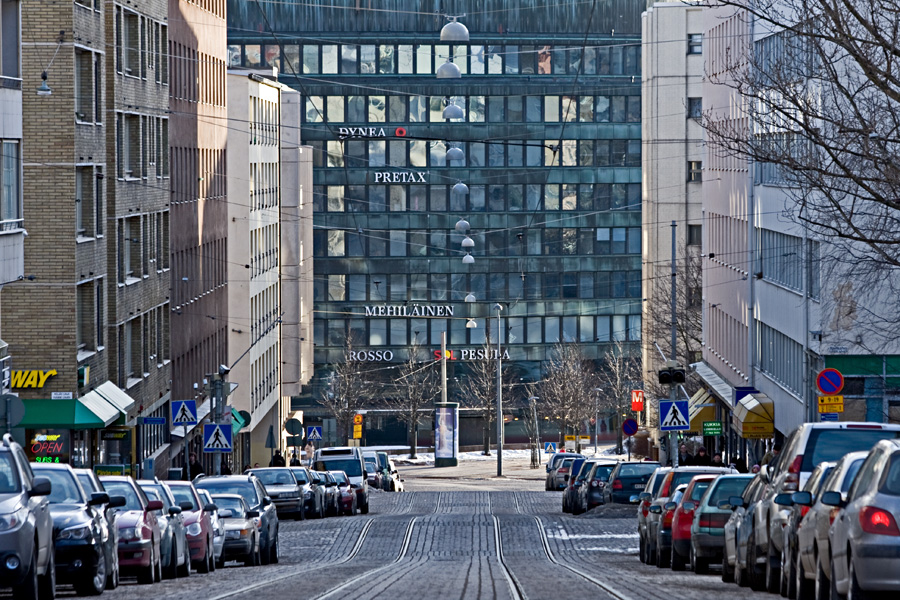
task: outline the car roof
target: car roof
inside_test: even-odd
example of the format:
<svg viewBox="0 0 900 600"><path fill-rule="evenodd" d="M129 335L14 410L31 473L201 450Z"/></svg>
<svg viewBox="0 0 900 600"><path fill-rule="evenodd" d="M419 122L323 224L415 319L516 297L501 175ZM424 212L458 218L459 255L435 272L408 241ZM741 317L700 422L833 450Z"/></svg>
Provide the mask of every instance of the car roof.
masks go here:
<svg viewBox="0 0 900 600"><path fill-rule="evenodd" d="M131 477L127 476L111 475L104 475L100 477L101 481L119 482L123 482L130 483L134 481Z"/></svg>
<svg viewBox="0 0 900 600"><path fill-rule="evenodd" d="M220 494L212 494L210 495L214 498L218 498L237 499L243 499L243 497L237 494L223 493ZM209 491L207 490L203 490L207 492Z"/></svg>
<svg viewBox="0 0 900 600"><path fill-rule="evenodd" d="M62 463L31 463L32 470L37 469L57 470L61 470L72 471L72 468L68 464Z"/></svg>

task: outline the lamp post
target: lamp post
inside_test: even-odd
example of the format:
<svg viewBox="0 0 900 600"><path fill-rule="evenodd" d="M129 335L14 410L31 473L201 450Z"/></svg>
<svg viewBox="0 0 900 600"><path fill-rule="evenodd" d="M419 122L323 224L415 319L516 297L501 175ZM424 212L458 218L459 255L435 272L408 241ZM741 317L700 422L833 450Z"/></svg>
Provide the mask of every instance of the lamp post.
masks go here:
<svg viewBox="0 0 900 600"><path fill-rule="evenodd" d="M535 445L532 451L532 468L538 468L539 464L539 457L541 446L540 426L537 415L537 404L538 396L530 396L528 399L532 412L532 418L534 422L535 440Z"/></svg>
<svg viewBox="0 0 900 600"><path fill-rule="evenodd" d="M502 399L502 375L501 324L501 312L503 308L501 304L497 303L493 307L497 314L497 382L496 386L497 402L496 412L497 420L497 476L502 478L503 426Z"/></svg>
<svg viewBox="0 0 900 600"><path fill-rule="evenodd" d="M594 391L598 393L595 398L595 415L594 438L594 455L596 456L598 452L599 422L599 402L600 392L604 392L602 388L594 388Z"/></svg>

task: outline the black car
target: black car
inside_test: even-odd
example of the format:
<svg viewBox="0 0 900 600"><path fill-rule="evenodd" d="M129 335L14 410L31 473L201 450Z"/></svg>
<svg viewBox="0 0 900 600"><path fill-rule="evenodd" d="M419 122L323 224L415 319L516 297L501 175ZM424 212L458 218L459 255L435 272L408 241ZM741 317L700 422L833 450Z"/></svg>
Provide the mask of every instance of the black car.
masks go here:
<svg viewBox="0 0 900 600"><path fill-rule="evenodd" d="M618 464L609 476L609 484L603 488L604 503L613 503L630 504L632 496L640 493L645 487L648 480L655 470L660 467L660 462L642 461L640 462L622 462Z"/></svg>
<svg viewBox="0 0 900 600"><path fill-rule="evenodd" d="M301 492L303 499L303 518L319 518L325 515L325 488L319 484L319 480L307 467L290 467L290 468L301 487Z"/></svg>
<svg viewBox="0 0 900 600"><path fill-rule="evenodd" d="M606 462L599 461L590 463L590 470L587 474L582 485L579 489L572 507L573 514L580 514L590 510L604 503L603 490L608 484L610 475L616 466L617 462Z"/></svg>
<svg viewBox="0 0 900 600"><path fill-rule="evenodd" d="M49 498L54 527L56 578L58 582L72 583L79 595L96 595L102 593L107 585L109 571L113 566L107 558L113 553L117 553L116 538L110 535L107 522L102 510L94 509L110 504L110 496L105 492L93 492L89 497L79 482L72 468L65 464L37 463L32 468L35 473L50 480L52 487ZM124 499L119 497L120 505L124 505Z"/></svg>
<svg viewBox="0 0 900 600"><path fill-rule="evenodd" d="M237 494L243 497L251 510L260 513L254 520L260 535L259 541L261 564L278 563L278 545L279 523L275 504L267 494L265 488L258 478L251 474L240 475L202 477L194 481L195 488L208 490L211 495L222 494Z"/></svg>
<svg viewBox="0 0 900 600"><path fill-rule="evenodd" d="M118 553L117 549L119 538L116 508L124 506L125 501L124 497L116 496L110 496L110 504L93 506L95 511L101 512L106 521L109 534L113 539L113 543L108 546L109 550L107 557L108 573L106 590L117 589L120 582L120 571ZM73 471L86 493L90 498L94 492L107 492L97 475L90 469L75 468Z"/></svg>

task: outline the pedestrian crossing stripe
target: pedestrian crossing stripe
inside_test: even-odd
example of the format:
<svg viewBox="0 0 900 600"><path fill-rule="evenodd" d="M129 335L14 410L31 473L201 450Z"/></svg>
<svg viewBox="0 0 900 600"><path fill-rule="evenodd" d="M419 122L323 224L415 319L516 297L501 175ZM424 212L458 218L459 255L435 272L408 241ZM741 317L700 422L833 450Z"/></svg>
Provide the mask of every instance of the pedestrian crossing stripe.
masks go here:
<svg viewBox="0 0 900 600"><path fill-rule="evenodd" d="M215 424L204 424L204 439L203 452L232 452L232 430L230 426Z"/></svg>
<svg viewBox="0 0 900 600"><path fill-rule="evenodd" d="M659 414L661 415L660 430L665 431L689 430L690 426L689 422L686 416L688 412L687 408L688 402L684 401L665 402L661 400Z"/></svg>

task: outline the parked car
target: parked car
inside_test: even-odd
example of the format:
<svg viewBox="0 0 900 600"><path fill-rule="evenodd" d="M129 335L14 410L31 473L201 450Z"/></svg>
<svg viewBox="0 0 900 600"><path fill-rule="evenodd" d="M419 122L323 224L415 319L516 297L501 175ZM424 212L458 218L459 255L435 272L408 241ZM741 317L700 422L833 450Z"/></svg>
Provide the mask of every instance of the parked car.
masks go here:
<svg viewBox="0 0 900 600"><path fill-rule="evenodd" d="M306 467L290 467L301 488L302 506L302 514L301 518L307 518L320 517L324 512L325 495L324 488L318 484L318 477L313 477L310 470Z"/></svg>
<svg viewBox="0 0 900 600"><path fill-rule="evenodd" d="M788 436L776 461L768 466L768 476L771 483L764 499L754 530L754 557L765 557L764 584L766 590L775 593L779 591L781 576L783 529L789 510L774 503L774 496L783 493L792 493L802 489L813 468L821 462L837 460L848 453L858 451L869 451L879 440L900 438L900 425L881 424L866 422L819 422L802 424Z"/></svg>
<svg viewBox="0 0 900 600"><path fill-rule="evenodd" d="M302 488L290 467L272 467L270 468L256 468L248 471L260 479L265 488L266 492L273 501L280 519L291 517L297 521L303 518L302 509Z"/></svg>
<svg viewBox="0 0 900 600"><path fill-rule="evenodd" d="M805 538L802 543L805 545L816 538L815 523L818 517L814 516L804 523L805 518L818 498L823 485L833 471L836 462L823 462L815 467L802 490L798 492L781 494L775 499L776 503L791 506L784 533L785 538L782 555L784 561L793 560L794 564L790 565L782 562L782 580L787 572L793 579L786 588L782 582L782 594L789 593L792 598L796 597L798 586L806 599L811 598L813 590L813 582L807 581L808 573L815 577L815 558L813 558L812 569L807 569L802 566L803 560L800 553L801 535ZM831 512L831 507L824 507L826 513ZM827 537L827 528L830 523L830 519L823 534ZM820 504L819 510L825 506ZM796 495L797 502L793 502Z"/></svg>
<svg viewBox="0 0 900 600"><path fill-rule="evenodd" d="M573 512L573 501L578 491L584 483L584 479L590 469L590 463L585 459L575 459L570 466L570 474L565 476L565 485L562 496L562 509L564 513L569 513ZM584 468L586 464L588 468Z"/></svg>
<svg viewBox="0 0 900 600"><path fill-rule="evenodd" d="M211 496L218 509L218 513L223 522L225 530L223 556L221 561L236 560L242 561L245 566L255 566L260 564L260 552L259 533L254 521L259 517L259 513L251 509L244 498L237 494L216 494Z"/></svg>
<svg viewBox="0 0 900 600"><path fill-rule="evenodd" d="M96 505L91 508L101 514L106 528L107 534L111 539L111 543L104 547L109 549L106 559L108 567L106 589L110 590L118 588L120 580L120 573L118 549L118 537L117 508L124 506L125 500L119 496L110 496L110 502L100 505ZM97 475L91 469L73 469L77 479L89 497L98 492L106 492Z"/></svg>
<svg viewBox="0 0 900 600"><path fill-rule="evenodd" d="M331 473L336 482L339 495L339 512L343 515L355 515L357 510L356 499L356 495L350 484L349 477L342 471L333 471Z"/></svg>
<svg viewBox="0 0 900 600"><path fill-rule="evenodd" d="M685 566L691 563L691 545L692 525L701 499L707 490L718 475L710 474L702 474L696 476L689 482L681 500L675 509L671 529L672 540L671 561L672 570L684 570Z"/></svg>
<svg viewBox="0 0 900 600"><path fill-rule="evenodd" d="M364 456L365 470L367 474L367 483L370 489L382 489L383 476L378 465L377 457L366 457Z"/></svg>
<svg viewBox="0 0 900 600"><path fill-rule="evenodd" d="M669 567L671 558L672 526L675 510L683 496L688 484L681 484L676 487L673 492L662 505L653 503L650 508L650 513L658 517L655 521L655 527L652 527L655 539L654 544L656 551L656 567L661 568Z"/></svg>
<svg viewBox="0 0 900 600"><path fill-rule="evenodd" d="M224 521L218 517L218 510L209 510L208 514L210 518L213 532L213 544L214 552L213 552L217 567L223 564L222 560L223 556L225 532ZM207 490L198 489L196 490L204 505L215 505L210 494Z"/></svg>
<svg viewBox="0 0 900 600"><path fill-rule="evenodd" d="M384 491L399 492L404 491L403 479L400 478L399 473L389 455L385 452L378 452L379 459L386 465L384 472L384 478L385 482Z"/></svg>
<svg viewBox="0 0 900 600"><path fill-rule="evenodd" d="M711 562L720 563L722 559L724 540L724 527L732 513L730 509L720 508L719 503L733 496L741 496L754 475L740 474L724 474L717 477L709 486L694 511L694 517L691 524L690 549L690 562L692 570L700 575L706 573Z"/></svg>
<svg viewBox="0 0 900 600"><path fill-rule="evenodd" d="M378 473L378 484L377 489L388 491L388 487L390 483L388 467L386 458L387 454L383 452L369 451L364 451L363 454L364 461L367 463L374 463L374 471ZM369 486L373 487L373 471L367 467Z"/></svg>
<svg viewBox="0 0 900 600"><path fill-rule="evenodd" d="M53 535L54 531L48 497L52 490L52 483L45 477L35 477L30 464L21 447L9 434L4 434L0 447L0 563L6 568L0 569L0 588L12 587L15 598L25 600L50 599L54 597L56 581Z"/></svg>
<svg viewBox="0 0 900 600"><path fill-rule="evenodd" d="M584 483L578 490L572 510L573 514L580 514L603 504L603 490L608 483L610 474L618 463L614 462L590 461L590 470L585 478Z"/></svg>
<svg viewBox="0 0 900 600"><path fill-rule="evenodd" d="M729 508L734 512L725 525L724 530L725 543L723 553L723 561L722 578L724 582L733 580L740 586L745 587L749 585L756 587L758 578L755 564L748 561L747 549L749 537L752 533L754 511L758 502L764 495L768 482L764 475L757 473L740 496L732 496L726 501L720 502L720 508Z"/></svg>
<svg viewBox="0 0 900 600"><path fill-rule="evenodd" d="M840 508L829 530L831 561L832 597L848 597L852 599L872 596L880 592L892 592L891 598L900 590L900 528L897 520L900 515L900 439L878 441L859 469L846 495L838 491L823 491L821 498L823 504Z"/></svg>
<svg viewBox="0 0 900 600"><path fill-rule="evenodd" d="M351 447L330 447L317 449L314 454L313 468L318 471L341 470L345 472L350 479L352 485L357 494L357 504L361 513L366 515L369 511L369 493L365 468L362 454L359 448Z"/></svg>
<svg viewBox="0 0 900 600"><path fill-rule="evenodd" d="M631 497L631 501L638 504L637 514L638 518L639 550L639 557L642 563L655 564L656 560L655 554L651 554L652 546L649 540L649 506L660 491L662 484L671 468L667 467L659 467L652 473L644 489L641 493Z"/></svg>
<svg viewBox="0 0 900 600"><path fill-rule="evenodd" d="M329 472L322 472L318 475L324 483L326 495L326 516L337 516L339 513L340 499L340 491L334 478Z"/></svg>
<svg viewBox="0 0 900 600"><path fill-rule="evenodd" d="M196 481L196 486L201 489L207 489L212 495L225 494L237 494L243 497L251 510L260 513L253 519L259 533L260 554L261 564L277 563L279 559L279 524L276 507L267 493L263 485L255 475L248 473L239 475L202 477Z"/></svg>
<svg viewBox="0 0 900 600"><path fill-rule="evenodd" d="M162 574L164 579L172 579L179 576L186 577L190 575L190 558L183 513L181 508L168 487L160 481L156 480L138 480L138 484L150 500L156 499L161 501L163 505L156 513L161 535L161 546Z"/></svg>
<svg viewBox="0 0 900 600"><path fill-rule="evenodd" d="M108 494L124 497L125 503L118 511L117 515L119 564L123 574L136 574L140 584L150 584L161 580L161 534L155 512L164 506L160 500L149 500L146 495L131 477L123 476L103 476L99 478Z"/></svg>
<svg viewBox="0 0 900 600"><path fill-rule="evenodd" d="M565 458L584 458L584 456L578 453L558 452L549 457L546 467L547 476L545 482L545 491L550 491L558 489L556 477L556 470Z"/></svg>
<svg viewBox="0 0 900 600"><path fill-rule="evenodd" d="M658 462L642 461L644 462L620 462L610 475L608 485L603 488L604 503L620 503L627 504L631 502L631 497L645 488L646 484L655 470L661 466ZM689 478L681 483L687 483Z"/></svg>
<svg viewBox="0 0 900 600"><path fill-rule="evenodd" d="M216 507L204 503L200 498L193 484L187 481L172 481L166 482L172 493L182 510L186 532L191 564L199 573L207 573L215 570L216 564L215 558L214 535L210 514Z"/></svg>

